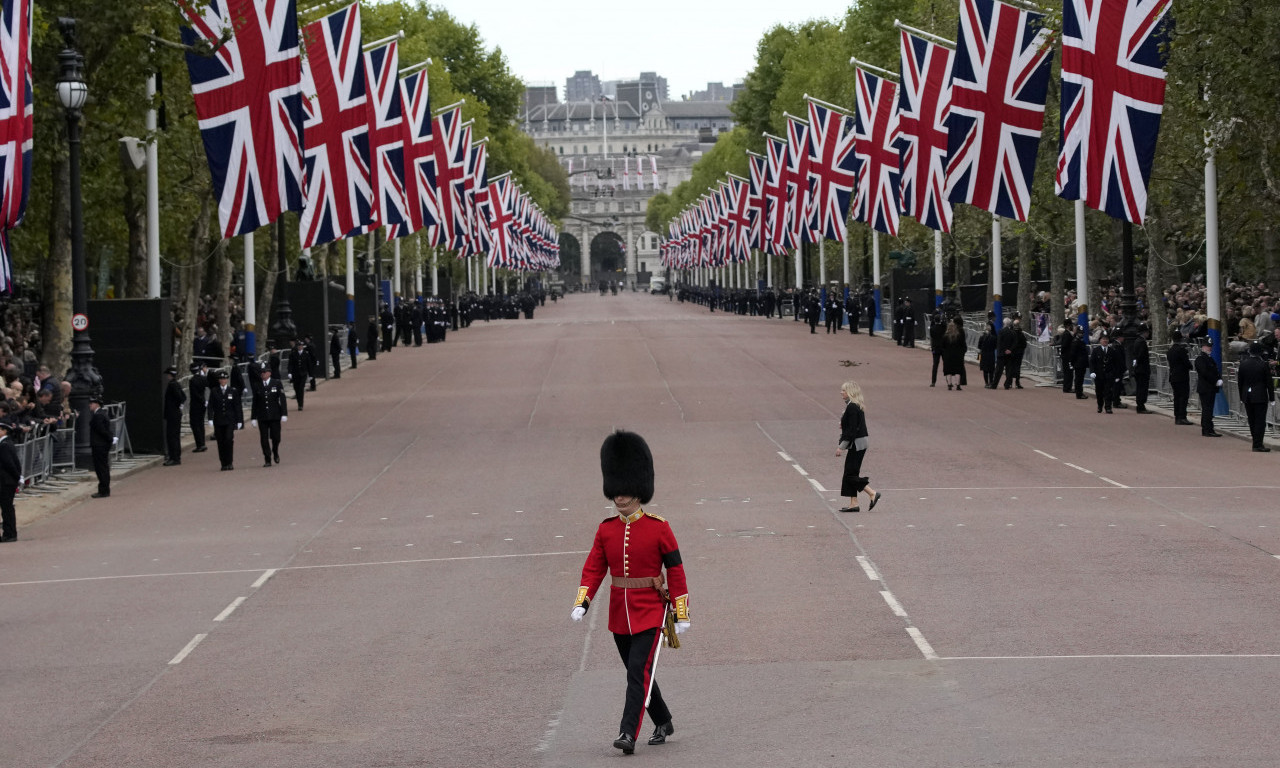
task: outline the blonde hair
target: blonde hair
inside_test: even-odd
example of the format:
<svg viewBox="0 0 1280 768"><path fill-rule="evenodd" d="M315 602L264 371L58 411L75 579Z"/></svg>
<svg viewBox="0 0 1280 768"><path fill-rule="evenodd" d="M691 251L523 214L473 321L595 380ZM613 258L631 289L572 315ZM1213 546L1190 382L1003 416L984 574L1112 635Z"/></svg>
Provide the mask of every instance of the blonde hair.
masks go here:
<svg viewBox="0 0 1280 768"><path fill-rule="evenodd" d="M863 394L859 384L851 380L846 382L841 386L842 391L848 396L850 402L855 403L863 410L866 410Z"/></svg>

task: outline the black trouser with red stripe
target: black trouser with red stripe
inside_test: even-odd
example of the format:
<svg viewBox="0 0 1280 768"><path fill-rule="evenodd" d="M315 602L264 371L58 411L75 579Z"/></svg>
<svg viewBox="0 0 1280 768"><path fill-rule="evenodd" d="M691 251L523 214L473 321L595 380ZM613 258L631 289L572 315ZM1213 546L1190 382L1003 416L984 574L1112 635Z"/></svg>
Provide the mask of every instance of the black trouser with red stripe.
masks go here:
<svg viewBox="0 0 1280 768"><path fill-rule="evenodd" d="M615 634L614 638L621 657L627 669L627 688L624 708L619 733L631 734L638 742L643 718L645 697L648 692L653 669L654 659L658 652L658 643L662 642L662 633L655 628L632 635ZM655 725L669 723L671 716L655 680L652 685L648 710Z"/></svg>

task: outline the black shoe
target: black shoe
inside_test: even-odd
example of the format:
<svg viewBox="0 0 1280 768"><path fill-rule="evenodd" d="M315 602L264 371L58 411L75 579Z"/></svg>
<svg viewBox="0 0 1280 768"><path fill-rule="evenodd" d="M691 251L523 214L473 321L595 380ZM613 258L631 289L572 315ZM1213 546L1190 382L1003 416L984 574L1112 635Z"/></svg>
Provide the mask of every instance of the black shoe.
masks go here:
<svg viewBox="0 0 1280 768"><path fill-rule="evenodd" d="M674 733L673 723L669 721L664 724L660 724L656 726L653 734L648 741L648 745L657 745L665 743L667 737Z"/></svg>
<svg viewBox="0 0 1280 768"><path fill-rule="evenodd" d="M264 468L269 468L272 466L272 462L269 458L264 461Z"/></svg>
<svg viewBox="0 0 1280 768"><path fill-rule="evenodd" d="M162 466L171 466L180 465L181 462L176 460L171 459L167 459L163 462Z"/></svg>
<svg viewBox="0 0 1280 768"><path fill-rule="evenodd" d="M273 452L273 460L275 464L279 464L280 460L278 452Z"/></svg>
<svg viewBox="0 0 1280 768"><path fill-rule="evenodd" d="M1105 412L1108 414L1113 414L1113 412L1112 408L1107 408Z"/></svg>
<svg viewBox="0 0 1280 768"><path fill-rule="evenodd" d="M1210 437L1223 437L1222 433L1219 433L1215 431L1213 432L1203 432L1201 436Z"/></svg>
<svg viewBox="0 0 1280 768"><path fill-rule="evenodd" d="M876 505L881 498L881 492L876 492L868 507L868 511L873 510Z"/></svg>
<svg viewBox="0 0 1280 768"><path fill-rule="evenodd" d="M200 446L193 449L193 453L199 453L204 452L208 450L207 446Z"/></svg>
<svg viewBox="0 0 1280 768"><path fill-rule="evenodd" d="M936 386L936 382L932 382L930 385L930 387L934 387Z"/></svg>
<svg viewBox="0 0 1280 768"><path fill-rule="evenodd" d="M7 536L0 536L0 543L7 543L12 542L18 539L17 533Z"/></svg>
<svg viewBox="0 0 1280 768"><path fill-rule="evenodd" d="M1253 452L1271 452L1271 448L1264 446L1255 446L1252 448Z"/></svg>
<svg viewBox="0 0 1280 768"><path fill-rule="evenodd" d="M618 737L613 742L614 747L621 750L625 754L629 755L634 753L635 741L630 734L620 733Z"/></svg>
<svg viewBox="0 0 1280 768"><path fill-rule="evenodd" d="M1155 412L1149 410L1144 407L1138 407L1135 411L1135 413L1140 414L1150 414Z"/></svg>
<svg viewBox="0 0 1280 768"><path fill-rule="evenodd" d="M1179 419L1174 421L1175 425L1186 425L1190 426L1194 424L1188 420L1184 419Z"/></svg>
<svg viewBox="0 0 1280 768"><path fill-rule="evenodd" d="M224 467L223 468L224 471L231 471L235 470L233 465L228 465Z"/></svg>
<svg viewBox="0 0 1280 768"><path fill-rule="evenodd" d="M1077 393L1076 398L1077 399L1083 400L1088 399L1088 396L1082 394L1078 394Z"/></svg>
<svg viewBox="0 0 1280 768"><path fill-rule="evenodd" d="M91 498L106 498L110 496L109 492L107 493L95 493L91 495Z"/></svg>
<svg viewBox="0 0 1280 768"><path fill-rule="evenodd" d="M1126 409L1130 406L1122 402L1117 402L1119 403L1115 403L1113 407L1119 409Z"/></svg>
<svg viewBox="0 0 1280 768"><path fill-rule="evenodd" d="M948 391L951 391L953 388L954 387L950 384L948 384L947 387Z"/></svg>
<svg viewBox="0 0 1280 768"><path fill-rule="evenodd" d="M1100 406L1097 411L1099 414L1103 413L1103 410Z"/></svg>
<svg viewBox="0 0 1280 768"><path fill-rule="evenodd" d="M1011 385L1006 384L1004 387L1005 390L1009 390L1011 389Z"/></svg>
<svg viewBox="0 0 1280 768"><path fill-rule="evenodd" d="M1016 383L1015 386L1016 389L1023 389L1022 385L1020 383Z"/></svg>
<svg viewBox="0 0 1280 768"><path fill-rule="evenodd" d="M844 513L859 512L861 507L843 507L839 509L839 512Z"/></svg>

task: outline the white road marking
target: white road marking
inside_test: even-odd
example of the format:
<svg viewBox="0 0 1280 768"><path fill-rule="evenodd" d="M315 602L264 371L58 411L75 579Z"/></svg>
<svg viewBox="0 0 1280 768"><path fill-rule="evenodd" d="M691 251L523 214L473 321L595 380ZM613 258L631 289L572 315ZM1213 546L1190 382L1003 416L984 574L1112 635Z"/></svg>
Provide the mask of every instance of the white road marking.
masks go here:
<svg viewBox="0 0 1280 768"><path fill-rule="evenodd" d="M1094 474L1093 471L1079 466L1068 462L1063 462L1066 466L1071 467L1080 471L1084 473L1090 474Z"/></svg>
<svg viewBox="0 0 1280 768"><path fill-rule="evenodd" d="M830 491L822 486L817 480L812 478L808 478L808 482L820 493L829 493Z"/></svg>
<svg viewBox="0 0 1280 768"><path fill-rule="evenodd" d="M232 601L224 610L213 619L214 622L221 622L229 616L247 599L245 596L241 596Z"/></svg>
<svg viewBox="0 0 1280 768"><path fill-rule="evenodd" d="M917 627L907 627L906 630L924 656L926 660L939 660L939 657Z"/></svg>
<svg viewBox="0 0 1280 768"><path fill-rule="evenodd" d="M168 662L169 665L176 665L182 662L195 648L201 641L207 637L207 633L202 633L196 635L175 657Z"/></svg>
<svg viewBox="0 0 1280 768"><path fill-rule="evenodd" d="M875 581L880 581L880 578L874 567L866 556L856 556L856 559L870 580Z"/></svg>
<svg viewBox="0 0 1280 768"><path fill-rule="evenodd" d="M1127 489L1129 487L1120 483L1110 479L1104 476L1099 476L1099 479L1109 483L1118 487Z"/></svg>
<svg viewBox="0 0 1280 768"><path fill-rule="evenodd" d="M1058 460L1057 457L1051 455L1047 453L1037 449L1033 449L1035 453L1037 453L1051 460Z"/></svg>
<svg viewBox="0 0 1280 768"><path fill-rule="evenodd" d="M905 618L909 615L889 590L884 590L880 593L895 615Z"/></svg>
<svg viewBox="0 0 1280 768"><path fill-rule="evenodd" d="M777 454L785 461L789 462L793 462L793 458L786 453L782 451L777 451Z"/></svg>
<svg viewBox="0 0 1280 768"><path fill-rule="evenodd" d="M792 464L793 468L803 476L808 476L808 474L800 465L796 464Z"/></svg>
<svg viewBox="0 0 1280 768"><path fill-rule="evenodd" d="M1083 659L1239 659L1280 658L1280 652L1271 654L1097 654L1063 655L1003 656L977 656L939 657L939 660L948 661L983 660L1060 660Z"/></svg>

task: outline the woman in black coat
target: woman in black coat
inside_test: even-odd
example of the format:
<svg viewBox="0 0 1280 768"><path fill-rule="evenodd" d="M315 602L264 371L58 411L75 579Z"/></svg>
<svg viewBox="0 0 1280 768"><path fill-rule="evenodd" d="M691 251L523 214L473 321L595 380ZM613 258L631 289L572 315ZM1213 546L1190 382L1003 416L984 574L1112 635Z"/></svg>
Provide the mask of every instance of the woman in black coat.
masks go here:
<svg viewBox="0 0 1280 768"><path fill-rule="evenodd" d="M865 406L860 386L851 380L842 384L841 395L847 406L841 418L841 435L836 455L840 456L842 450L847 452L840 494L849 498L849 506L841 508L840 512L858 512L857 498L860 493L866 493L870 499L868 511L874 508L882 495L869 486L869 479L860 475L862 462L869 442L865 414Z"/></svg>
<svg viewBox="0 0 1280 768"><path fill-rule="evenodd" d="M978 343L979 353L979 365L983 375L985 387L994 388L994 378L996 351L998 343L994 325L989 322Z"/></svg>
<svg viewBox="0 0 1280 768"><path fill-rule="evenodd" d="M958 326L958 320L948 323L947 328L942 337L941 352L944 376L949 390L954 386L958 392L964 382L963 377L965 370L965 355L967 351L967 344L963 330Z"/></svg>

